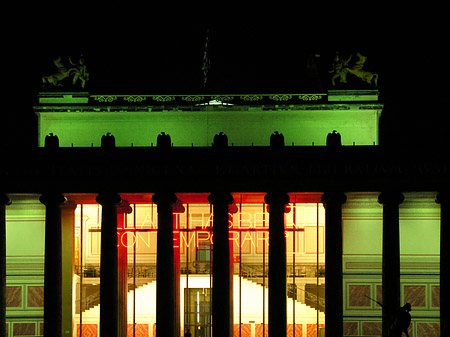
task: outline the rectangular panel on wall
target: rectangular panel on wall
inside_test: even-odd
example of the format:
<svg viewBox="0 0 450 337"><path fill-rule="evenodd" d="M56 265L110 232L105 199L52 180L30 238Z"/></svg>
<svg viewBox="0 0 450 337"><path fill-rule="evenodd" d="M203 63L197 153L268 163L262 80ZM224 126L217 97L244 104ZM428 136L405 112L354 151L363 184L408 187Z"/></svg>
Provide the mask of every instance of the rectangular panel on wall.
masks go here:
<svg viewBox="0 0 450 337"><path fill-rule="evenodd" d="M149 324L134 324L134 335L133 332L133 324L128 324L127 327L127 336L130 337L150 337Z"/></svg>
<svg viewBox="0 0 450 337"><path fill-rule="evenodd" d="M303 325L301 324L295 324L295 328L294 329L294 324L288 324L287 327L287 337L293 337L294 335L294 331L296 337L298 336L302 337L303 335Z"/></svg>
<svg viewBox="0 0 450 337"><path fill-rule="evenodd" d="M358 322L345 322L343 323L344 331L344 336L355 336L359 334L358 331Z"/></svg>
<svg viewBox="0 0 450 337"><path fill-rule="evenodd" d="M382 285L377 285L376 288L376 300L381 303L382 303Z"/></svg>
<svg viewBox="0 0 450 337"><path fill-rule="evenodd" d="M97 337L98 335L98 325L96 324L82 324L82 337ZM77 328L77 337L80 337L80 326L78 323Z"/></svg>
<svg viewBox="0 0 450 337"><path fill-rule="evenodd" d="M404 288L404 302L409 303L410 303L412 307L426 307L426 287L421 285L405 285Z"/></svg>
<svg viewBox="0 0 450 337"><path fill-rule="evenodd" d="M22 306L22 287L20 286L7 286L6 289L6 307L9 308L21 308Z"/></svg>
<svg viewBox="0 0 450 337"><path fill-rule="evenodd" d="M417 324L416 322L417 328L417 336L437 337L440 337L440 324L438 323L424 323L418 322Z"/></svg>
<svg viewBox="0 0 450 337"><path fill-rule="evenodd" d="M234 329L233 333L234 337L251 337L251 324L234 324Z"/></svg>
<svg viewBox="0 0 450 337"><path fill-rule="evenodd" d="M307 324L307 337L314 337L318 336L318 329L317 329L318 327L320 331L321 328L325 328L325 324L319 324L317 327L317 324Z"/></svg>
<svg viewBox="0 0 450 337"><path fill-rule="evenodd" d="M439 308L440 306L440 286L431 286L431 298L432 296L431 304L433 308Z"/></svg>
<svg viewBox="0 0 450 337"><path fill-rule="evenodd" d="M367 298L371 296L371 286L369 285L349 285L348 288L348 297L349 295L348 302L350 307L369 307L371 306L371 302L369 298Z"/></svg>
<svg viewBox="0 0 450 337"><path fill-rule="evenodd" d="M268 324L256 324L255 327L255 337L259 337L268 336Z"/></svg>
<svg viewBox="0 0 450 337"><path fill-rule="evenodd" d="M13 323L13 336L34 336L36 333L36 324L34 323L23 323L19 322L17 323Z"/></svg>
<svg viewBox="0 0 450 337"><path fill-rule="evenodd" d="M382 334L382 322L362 322L362 335L377 336L381 336Z"/></svg>
<svg viewBox="0 0 450 337"><path fill-rule="evenodd" d="M44 286L28 286L27 289L27 307L34 307L32 308L39 307L44 307Z"/></svg>

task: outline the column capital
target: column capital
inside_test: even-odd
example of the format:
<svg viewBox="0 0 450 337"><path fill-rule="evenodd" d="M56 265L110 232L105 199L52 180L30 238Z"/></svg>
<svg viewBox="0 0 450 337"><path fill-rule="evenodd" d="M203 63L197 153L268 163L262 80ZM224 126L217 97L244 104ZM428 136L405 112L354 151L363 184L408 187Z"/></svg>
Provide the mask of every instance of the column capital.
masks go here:
<svg viewBox="0 0 450 337"><path fill-rule="evenodd" d="M152 198L153 203L157 204L158 206L163 204L174 205L178 200L177 196L173 193L164 191L165 192L158 192L153 195Z"/></svg>
<svg viewBox="0 0 450 337"><path fill-rule="evenodd" d="M441 191L437 193L435 200L435 202L439 204L448 203L450 200L450 193L446 191Z"/></svg>
<svg viewBox="0 0 450 337"><path fill-rule="evenodd" d="M342 192L338 192L334 191L335 192L325 192L321 197L321 201L324 205L333 204L337 204L341 205L345 203L347 199L346 195Z"/></svg>
<svg viewBox="0 0 450 337"><path fill-rule="evenodd" d="M11 200L8 195L4 193L0 193L0 205L9 205L11 204Z"/></svg>
<svg viewBox="0 0 450 337"><path fill-rule="evenodd" d="M63 194L56 192L48 192L42 194L39 199L41 203L47 206L50 204L62 205L62 204L66 203L67 199L65 198Z"/></svg>
<svg viewBox="0 0 450 337"><path fill-rule="evenodd" d="M118 206L121 202L122 200L119 194L112 192L102 192L98 194L96 198L96 202L103 206L106 205L111 205Z"/></svg>
<svg viewBox="0 0 450 337"><path fill-rule="evenodd" d="M378 202L381 204L394 204L398 205L402 203L404 200L404 196L401 192L395 191L390 191L388 192L381 192L379 196L378 197Z"/></svg>
<svg viewBox="0 0 450 337"><path fill-rule="evenodd" d="M264 200L266 204L270 205L270 206L279 204L284 206L290 202L290 198L289 195L285 192L280 192L276 191L278 192L269 192L265 195Z"/></svg>
<svg viewBox="0 0 450 337"><path fill-rule="evenodd" d="M233 196L228 192L224 192L220 191L222 192L213 192L208 196L208 200L210 204L214 205L218 205L222 204L227 206L233 204L234 202Z"/></svg>
<svg viewBox="0 0 450 337"><path fill-rule="evenodd" d="M287 205L290 201L290 198L288 194L284 192L280 192L276 191L278 192L268 192L265 196L264 198L265 202L268 206L267 205L267 210L270 214L272 210L281 210L285 213L289 213L290 209Z"/></svg>

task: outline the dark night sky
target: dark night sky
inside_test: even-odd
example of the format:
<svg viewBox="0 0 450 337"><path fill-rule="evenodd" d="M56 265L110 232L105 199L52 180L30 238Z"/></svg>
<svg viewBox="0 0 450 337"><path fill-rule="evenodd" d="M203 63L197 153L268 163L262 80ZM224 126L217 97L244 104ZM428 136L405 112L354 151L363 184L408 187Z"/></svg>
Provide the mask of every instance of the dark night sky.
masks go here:
<svg viewBox="0 0 450 337"><path fill-rule="evenodd" d="M174 16L157 16L149 12L141 13L137 10L119 14L95 16L91 13L59 17L55 13L35 15L28 22L27 30L11 30L6 39L4 66L8 75L2 81L9 86L3 97L5 101L2 126L2 146L36 146L36 118L31 110L41 86L40 77L54 72L52 60L59 55L76 57L83 53L90 75L87 90L92 93L129 93L144 94L167 93L302 93L309 88L305 76L305 61L308 54L320 54L316 61L322 76L322 89L330 88L327 73L336 50L342 54L360 52L368 56L365 69L380 73L379 89L386 108L381 122L383 139L390 143L403 145L419 143L432 145L446 140L444 121L448 112L445 100L448 77L447 50L450 38L444 29L445 23L435 19L430 22L429 15L418 10L412 13L381 14L372 16L353 14L312 17L305 12L291 18L280 16L260 16L258 20L241 16L229 16L224 20L213 17L186 17L180 20ZM210 68L207 88L202 87L202 60L207 26L210 28Z"/></svg>

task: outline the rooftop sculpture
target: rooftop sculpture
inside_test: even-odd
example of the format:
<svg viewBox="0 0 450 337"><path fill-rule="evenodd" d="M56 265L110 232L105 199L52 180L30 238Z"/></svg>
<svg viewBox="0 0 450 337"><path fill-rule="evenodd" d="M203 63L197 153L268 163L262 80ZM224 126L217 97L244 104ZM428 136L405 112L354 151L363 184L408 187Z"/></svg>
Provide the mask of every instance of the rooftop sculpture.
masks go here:
<svg viewBox="0 0 450 337"><path fill-rule="evenodd" d="M42 76L42 82L43 86L49 85L52 87L61 87L64 85L60 82L67 78L72 78L72 84L76 85L79 80L80 82L81 88L85 88L86 83L89 79L89 74L85 65L83 56L81 55L78 61L74 62L71 57L67 58L71 66L72 67L67 67L61 56L60 56L53 61L56 68L56 72L47 76Z"/></svg>
<svg viewBox="0 0 450 337"><path fill-rule="evenodd" d="M367 71L363 69L365 63L367 59L367 57L358 52L356 55L356 59L350 67L350 62L352 61L353 55L350 55L348 59L341 59L337 52L333 62L332 68L328 73L333 74L331 80L333 86L337 85L335 79L339 79L341 83L347 83L347 74L349 73L359 78L363 81L373 86L377 86L378 78L378 74Z"/></svg>

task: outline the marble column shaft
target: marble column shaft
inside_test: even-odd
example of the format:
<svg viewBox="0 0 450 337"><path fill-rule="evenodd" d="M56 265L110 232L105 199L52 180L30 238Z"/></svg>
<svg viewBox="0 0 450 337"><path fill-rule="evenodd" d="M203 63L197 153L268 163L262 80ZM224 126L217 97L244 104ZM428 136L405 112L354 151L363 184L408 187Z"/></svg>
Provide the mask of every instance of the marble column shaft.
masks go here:
<svg viewBox="0 0 450 337"><path fill-rule="evenodd" d="M173 206L177 202L177 198L175 194L167 192L157 192L152 199L157 206L158 218L157 245L157 275L156 298L156 337L174 337L177 330L175 326L175 309L176 307L175 300L174 260L173 235Z"/></svg>
<svg viewBox="0 0 450 337"><path fill-rule="evenodd" d="M284 218L285 208L289 201L289 197L286 193L280 192L272 192L265 195L265 201L269 206L269 274L268 276L269 290L268 312L269 316L269 336L286 336L287 332L287 310L286 271L286 249L285 226Z"/></svg>
<svg viewBox="0 0 450 337"><path fill-rule="evenodd" d="M62 194L50 192L44 194L40 197L40 201L46 206L45 217L45 251L44 274L44 332L45 336L52 336L57 337L62 335L62 238L61 205L65 203L66 199Z"/></svg>
<svg viewBox="0 0 450 337"><path fill-rule="evenodd" d="M394 315L400 306L400 243L399 220L399 205L404 201L404 196L399 192L382 192L378 198L378 202L383 205L383 228L382 245L383 249L382 264L382 327L383 337L388 336L388 329L392 322Z"/></svg>
<svg viewBox="0 0 450 337"><path fill-rule="evenodd" d="M229 205L233 203L233 198L230 193L224 192L217 193L212 193L208 198L209 202L213 205L213 211L214 215L213 222L213 268L212 291L212 327L213 335L233 337L233 299L230 269L230 253L229 226Z"/></svg>
<svg viewBox="0 0 450 337"><path fill-rule="evenodd" d="M118 306L118 271L117 228L117 208L121 201L121 197L115 193L100 193L95 200L102 205L101 243L101 250L100 289L100 336L117 337L119 329Z"/></svg>
<svg viewBox="0 0 450 337"><path fill-rule="evenodd" d="M341 192L327 192L322 195L322 202L325 208L325 273L325 314L326 318L325 323L325 330L327 334L337 337L343 336L343 292L342 269L343 240L342 235L342 206L346 200L345 194Z"/></svg>

